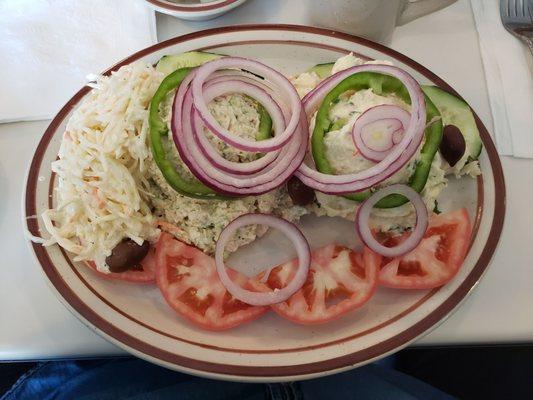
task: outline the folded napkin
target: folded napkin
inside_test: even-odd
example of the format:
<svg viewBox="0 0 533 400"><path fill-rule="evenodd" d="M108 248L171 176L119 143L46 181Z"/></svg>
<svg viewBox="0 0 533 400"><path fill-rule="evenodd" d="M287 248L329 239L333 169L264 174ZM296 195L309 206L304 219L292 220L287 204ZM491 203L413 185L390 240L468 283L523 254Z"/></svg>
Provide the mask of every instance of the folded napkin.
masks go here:
<svg viewBox="0 0 533 400"><path fill-rule="evenodd" d="M521 41L505 30L502 24L499 11L499 0L471 0L472 8L479 37L481 52L487 84L494 125L494 134L499 154L527 158L533 158L533 131L531 119L533 115L533 62L529 50Z"/></svg>
<svg viewBox="0 0 533 400"><path fill-rule="evenodd" d="M87 73L98 73L132 53L156 42L155 15L142 1L120 0L97 0L83 1L61 0L0 0L0 51L2 66L0 70L0 122L51 118L75 92L85 84Z"/></svg>

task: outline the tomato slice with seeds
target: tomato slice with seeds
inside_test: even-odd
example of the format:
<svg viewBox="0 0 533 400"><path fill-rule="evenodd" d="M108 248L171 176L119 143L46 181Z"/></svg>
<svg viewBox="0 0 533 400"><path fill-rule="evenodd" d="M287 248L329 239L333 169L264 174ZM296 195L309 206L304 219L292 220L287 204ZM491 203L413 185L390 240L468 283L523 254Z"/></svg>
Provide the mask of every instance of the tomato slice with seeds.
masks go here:
<svg viewBox="0 0 533 400"><path fill-rule="evenodd" d="M148 253L138 266L136 266L126 271L118 273L106 273L98 271L94 262L90 261L87 263L92 270L100 276L106 279L113 280L123 281L131 283L147 284L151 283L155 283L155 268L156 270L155 261L155 249L152 245Z"/></svg>
<svg viewBox="0 0 533 400"><path fill-rule="evenodd" d="M282 317L299 324L322 324L338 318L347 313L362 306L373 294L375 290L381 257L366 247L361 255L348 248L332 244L312 252L310 270L307 280L301 289L284 302L270 306L274 311ZM261 275L257 277L253 284L256 290L273 290L284 287L292 279L297 267L297 259L273 268L266 281L261 283Z"/></svg>
<svg viewBox="0 0 533 400"><path fill-rule="evenodd" d="M455 211L434 216L430 219L427 231L419 245L412 251L405 255L391 259L386 257L382 260L379 278L379 284L386 287L405 289L428 289L442 286L453 278L460 269L469 247L472 228L467 210L463 208ZM385 239L385 245L393 245L402 240L402 236Z"/></svg>
<svg viewBox="0 0 533 400"><path fill-rule="evenodd" d="M269 307L257 307L246 304L234 298L225 288L220 281L217 273L214 259L193 246L186 245L167 233L162 233L157 245L156 256L156 280L159 288L168 304L181 316L202 328L216 331L228 329L256 319L267 311ZM240 285L246 285L249 279L235 271L228 269L228 273L233 280Z"/></svg>

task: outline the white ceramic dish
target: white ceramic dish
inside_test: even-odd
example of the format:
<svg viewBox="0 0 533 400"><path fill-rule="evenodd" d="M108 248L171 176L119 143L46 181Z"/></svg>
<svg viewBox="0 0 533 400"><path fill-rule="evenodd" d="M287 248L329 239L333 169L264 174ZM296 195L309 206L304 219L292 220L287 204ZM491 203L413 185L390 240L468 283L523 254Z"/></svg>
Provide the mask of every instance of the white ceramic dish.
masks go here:
<svg viewBox="0 0 533 400"><path fill-rule="evenodd" d="M169 368L210 377L248 381L277 381L310 378L359 366L397 351L431 330L457 307L476 284L487 267L501 233L505 207L505 190L502 170L496 150L485 127L477 120L484 144L481 160L482 176L477 179L452 180L439 202L444 211L466 206L474 222L474 233L470 250L458 275L443 288L421 291L402 291L379 288L375 296L361 309L325 326L299 326L286 321L271 313L258 320L230 331L213 333L200 330L176 316L164 301L156 287L134 286L102 279L84 266L72 262L70 256L56 245L46 248L32 243L32 248L48 280L64 304L88 326L109 340L135 355ZM135 60L143 60L154 63L163 55L193 50L206 50L258 59L288 74L301 71L315 64L331 61L350 51L369 58L388 59L409 72L422 83L434 83L448 90L453 90L437 76L408 58L383 46L350 35L309 27L278 25L255 25L207 30L169 40L141 51L109 69L107 73ZM37 148L28 175L25 203L26 216L38 215L53 204L54 179L49 163L56 158L65 124L71 112L91 89L84 87L71 99L50 124ZM303 220L302 226L312 245L317 246L336 241L354 245L352 223L310 217ZM272 251L271 235L250 249L258 258ZM39 219L29 218L28 229L34 235L41 235Z"/></svg>
<svg viewBox="0 0 533 400"><path fill-rule="evenodd" d="M159 0L145 0L151 7L157 11L179 18L192 21L201 21L215 18L231 10L245 2L247 0L216 0L204 3L197 3L187 4L179 1Z"/></svg>

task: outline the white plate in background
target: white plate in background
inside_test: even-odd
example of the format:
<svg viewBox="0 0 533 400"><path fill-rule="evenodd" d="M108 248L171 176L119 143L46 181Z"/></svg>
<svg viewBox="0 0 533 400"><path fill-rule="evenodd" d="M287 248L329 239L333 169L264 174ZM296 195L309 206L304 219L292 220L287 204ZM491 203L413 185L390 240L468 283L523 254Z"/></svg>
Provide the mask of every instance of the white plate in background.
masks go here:
<svg viewBox="0 0 533 400"><path fill-rule="evenodd" d="M245 2L247 0L215 0L207 2L188 3L184 3L178 0L173 1L169 0L145 0L149 5L157 11L179 18L192 21L201 21L215 18L231 10Z"/></svg>

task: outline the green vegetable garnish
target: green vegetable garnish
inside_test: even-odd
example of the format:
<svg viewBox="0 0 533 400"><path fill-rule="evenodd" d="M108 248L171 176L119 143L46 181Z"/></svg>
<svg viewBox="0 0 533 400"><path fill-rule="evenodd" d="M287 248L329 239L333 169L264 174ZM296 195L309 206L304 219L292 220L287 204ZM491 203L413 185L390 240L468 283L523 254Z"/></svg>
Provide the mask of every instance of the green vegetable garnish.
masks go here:
<svg viewBox="0 0 533 400"><path fill-rule="evenodd" d="M167 76L162 82L152 98L149 109L149 124L151 148L154 160L161 171L165 179L174 190L183 195L190 197L202 199L230 199L232 198L219 195L196 179L192 180L186 179L181 176L167 156L163 143L162 137L168 135L168 130L167 125L160 115L160 106L170 92L178 87L188 74L192 68L187 67L176 70ZM258 109L260 116L259 130L256 136L256 140L263 140L272 136L272 122L270 117L263 107L259 104Z"/></svg>
<svg viewBox="0 0 533 400"><path fill-rule="evenodd" d="M317 112L316 121L311 141L313 158L318 171L328 174L335 174L326 155L326 148L324 142L325 134L334 128L338 129L337 125L333 124L329 117L330 110L335 101L346 91L355 91L367 89L372 89L375 94L394 94L410 105L410 98L408 92L399 80L390 76L373 72L361 72L350 76L342 81L326 95ZM443 127L440 118L428 126L425 131L425 142L420 153L420 157L408 184L417 192L421 192L427 181L432 162L441 142ZM408 201L404 196L393 194L384 198L375 205L379 208L393 208L404 204ZM427 119L428 123L441 115L429 98L425 96ZM355 201L363 201L371 195L370 189L356 193L343 196Z"/></svg>

